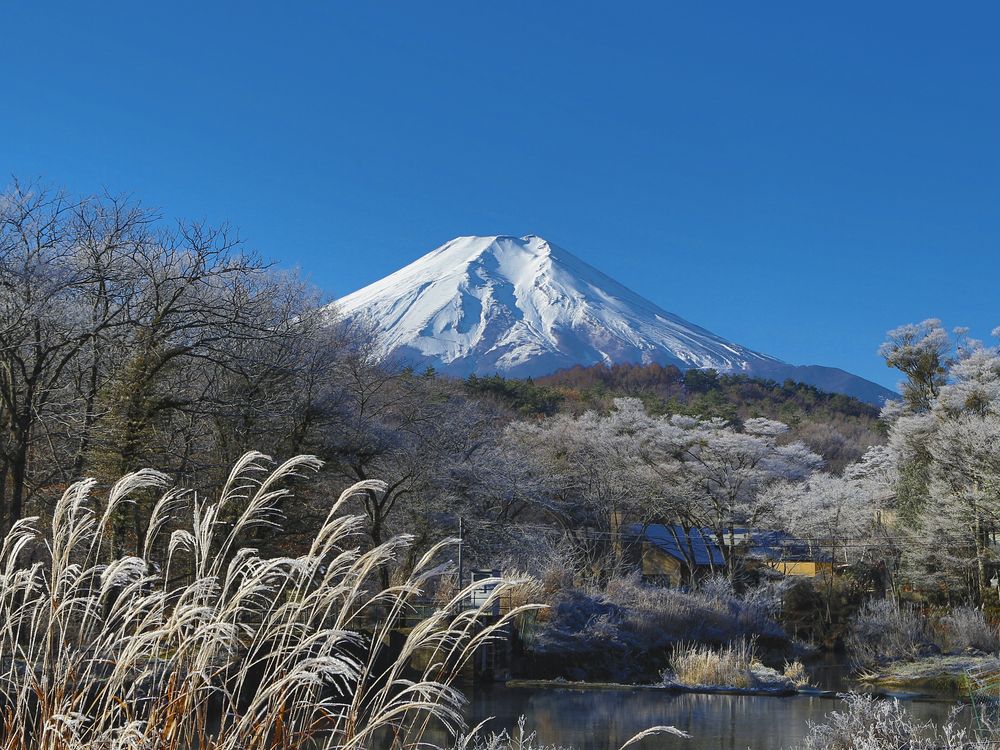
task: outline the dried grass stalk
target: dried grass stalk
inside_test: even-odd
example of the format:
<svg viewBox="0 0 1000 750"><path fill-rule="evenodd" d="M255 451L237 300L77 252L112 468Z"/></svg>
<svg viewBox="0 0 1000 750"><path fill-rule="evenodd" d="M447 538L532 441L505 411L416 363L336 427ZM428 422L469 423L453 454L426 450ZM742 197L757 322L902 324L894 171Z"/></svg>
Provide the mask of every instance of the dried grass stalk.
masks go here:
<svg viewBox="0 0 1000 750"><path fill-rule="evenodd" d="M251 529L276 526L286 479L319 468L318 459L299 456L271 470L268 457L250 452L236 464L220 498L206 502L169 488L166 476L149 470L132 473L116 483L100 514L92 506L93 481L71 485L56 506L50 534L41 535L35 518L18 521L4 539L0 557L0 743L2 750L130 750L187 750L416 747L432 722L439 722L457 735L462 731L463 697L453 683L474 650L513 617L536 606L527 602L487 625L485 616L514 583L502 580L479 610L461 611L469 592L456 592L451 600L407 633L400 648L388 647L394 625L432 578L441 574L440 545L426 553L406 580L382 590L376 571L395 562L410 540L401 537L364 552L358 547L362 520L343 513L345 502L357 492L383 489L376 481L349 487L333 505L304 556L268 559L241 543ZM137 491L160 492L140 556L104 557L115 512ZM190 525L167 532L180 508L188 508ZM417 654L428 655L420 669L412 668ZM28 550L47 549L41 562Z"/></svg>

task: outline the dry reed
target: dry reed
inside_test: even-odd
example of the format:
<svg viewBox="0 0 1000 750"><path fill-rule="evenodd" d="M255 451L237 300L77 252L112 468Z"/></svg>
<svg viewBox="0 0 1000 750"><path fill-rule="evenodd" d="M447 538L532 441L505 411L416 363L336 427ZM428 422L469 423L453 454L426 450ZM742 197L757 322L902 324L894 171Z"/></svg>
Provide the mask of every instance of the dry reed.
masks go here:
<svg viewBox="0 0 1000 750"><path fill-rule="evenodd" d="M678 683L691 686L721 686L737 688L748 688L753 686L752 666L755 662L755 646L753 640L744 639L726 645L716 650L706 644L684 643L679 644L674 648L670 662L670 666Z"/></svg>
<svg viewBox="0 0 1000 750"><path fill-rule="evenodd" d="M501 580L479 610L462 609L469 592L460 592L404 634L394 627L431 579L445 572L437 563L442 544L426 552L406 579L384 590L377 584L379 567L394 564L410 543L404 536L363 552L359 547L362 519L344 513L345 502L357 492L383 489L377 481L357 484L340 495L303 556L266 558L241 542L257 529L277 526L279 504L288 497L283 481L320 466L314 457L295 457L269 472L267 456L250 452L236 464L218 500L206 501L169 486L164 474L141 470L118 481L100 511L93 506L94 481L72 484L55 507L50 534L41 535L35 518L18 521L8 533L0 551L0 743L2 750L228 750L315 748L415 748L430 725L438 721L456 736L463 730L463 697L453 684L465 661L510 618L535 607L528 602L487 625L484 615L511 585ZM138 491L160 493L139 555L108 560L109 536L117 512ZM178 529L176 516L182 512L190 522Z"/></svg>

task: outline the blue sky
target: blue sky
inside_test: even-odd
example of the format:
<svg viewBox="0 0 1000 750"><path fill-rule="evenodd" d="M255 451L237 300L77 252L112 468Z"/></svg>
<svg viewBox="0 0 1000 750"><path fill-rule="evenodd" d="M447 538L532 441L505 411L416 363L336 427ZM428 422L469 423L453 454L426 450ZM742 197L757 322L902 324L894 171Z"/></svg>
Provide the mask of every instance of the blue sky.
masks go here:
<svg viewBox="0 0 1000 750"><path fill-rule="evenodd" d="M0 0L4 29L0 55L0 171L81 191L130 192L170 216L233 222L252 246L285 266L298 266L333 298L373 281L458 234L539 234L571 251L664 307L733 340L795 363L836 365L891 386L896 380L874 353L888 327L933 316L983 337L1000 322L1000 55L996 41L1000 6L987 4L871 3L460 2L298 3L35 3Z"/></svg>

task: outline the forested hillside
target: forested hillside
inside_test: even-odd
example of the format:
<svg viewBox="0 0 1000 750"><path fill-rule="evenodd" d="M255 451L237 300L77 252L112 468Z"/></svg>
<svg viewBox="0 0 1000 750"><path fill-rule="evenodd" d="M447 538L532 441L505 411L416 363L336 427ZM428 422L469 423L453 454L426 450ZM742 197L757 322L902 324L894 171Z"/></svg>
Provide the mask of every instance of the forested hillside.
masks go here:
<svg viewBox="0 0 1000 750"><path fill-rule="evenodd" d="M494 398L522 416L550 416L557 413L581 414L590 409L607 413L616 397L640 397L650 414L679 414L709 418L721 418L737 426L749 418L762 417L782 421L790 427L789 438L801 440L825 459L829 470L836 471L859 459L870 446L885 443L885 435L876 407L845 395L827 393L809 385L787 381L781 383L738 375L719 374L713 370L690 370L683 372L674 366L624 364L611 366L576 367L533 380L514 380L501 377L471 377L465 382L469 392Z"/></svg>

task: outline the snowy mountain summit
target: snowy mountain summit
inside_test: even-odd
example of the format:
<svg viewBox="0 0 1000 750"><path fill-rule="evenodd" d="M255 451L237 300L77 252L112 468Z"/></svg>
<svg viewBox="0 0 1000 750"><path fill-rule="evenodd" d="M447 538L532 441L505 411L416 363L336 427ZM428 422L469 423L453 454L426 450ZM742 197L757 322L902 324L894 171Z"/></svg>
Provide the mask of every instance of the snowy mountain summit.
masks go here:
<svg viewBox="0 0 1000 750"><path fill-rule="evenodd" d="M877 403L894 394L875 384L834 368L796 367L728 341L655 305L565 250L533 235L519 238L509 236L459 237L384 278L334 303L345 318L367 317L380 334L386 351L416 365L430 364L440 371L455 376L502 374L512 377L538 376L576 365L628 363L674 364L682 369L709 368L782 380L788 377Z"/></svg>

